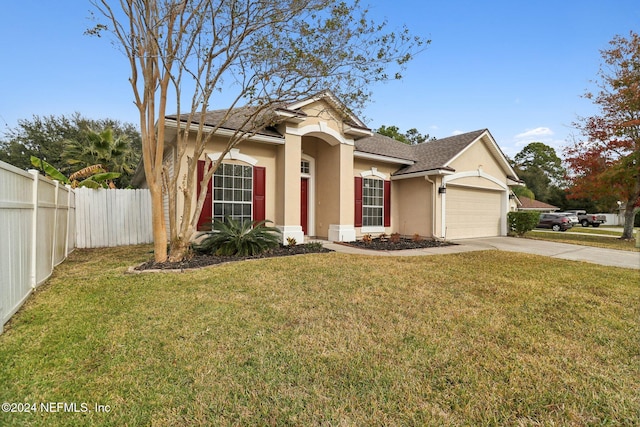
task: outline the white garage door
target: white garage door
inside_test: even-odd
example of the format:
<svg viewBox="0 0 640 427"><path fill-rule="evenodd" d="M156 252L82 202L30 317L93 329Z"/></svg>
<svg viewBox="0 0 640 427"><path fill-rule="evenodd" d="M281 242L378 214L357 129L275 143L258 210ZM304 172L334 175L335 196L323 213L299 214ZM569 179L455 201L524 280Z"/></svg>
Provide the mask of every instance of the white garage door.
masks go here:
<svg viewBox="0 0 640 427"><path fill-rule="evenodd" d="M473 189L448 185L446 195L446 210L445 215L446 239L453 239L496 236L500 236L500 227L503 192L487 190Z"/></svg>

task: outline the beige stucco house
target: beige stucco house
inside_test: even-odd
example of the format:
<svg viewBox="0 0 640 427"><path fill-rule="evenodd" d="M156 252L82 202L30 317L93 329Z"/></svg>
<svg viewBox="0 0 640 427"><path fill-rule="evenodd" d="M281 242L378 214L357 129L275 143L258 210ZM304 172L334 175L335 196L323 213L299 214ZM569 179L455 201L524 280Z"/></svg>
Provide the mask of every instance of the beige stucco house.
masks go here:
<svg viewBox="0 0 640 427"><path fill-rule="evenodd" d="M334 95L329 91L276 109L277 123L243 141L226 156L209 184L208 195L200 220L201 224L230 215L237 218L272 221L283 231L283 242L290 236L302 243L306 237L326 238L333 241L352 241L364 234L396 233L450 239L507 235L506 213L510 210L509 186L518 184L519 180L489 131L485 129L411 146L372 132L359 118L349 113ZM220 126L204 154L217 160L235 126L231 119ZM181 122L174 116L166 123L174 132L167 132L167 158L171 158L171 143ZM203 118L206 126L218 125L222 112L212 111ZM203 156L198 171L202 174ZM186 163L180 170L186 171Z"/></svg>

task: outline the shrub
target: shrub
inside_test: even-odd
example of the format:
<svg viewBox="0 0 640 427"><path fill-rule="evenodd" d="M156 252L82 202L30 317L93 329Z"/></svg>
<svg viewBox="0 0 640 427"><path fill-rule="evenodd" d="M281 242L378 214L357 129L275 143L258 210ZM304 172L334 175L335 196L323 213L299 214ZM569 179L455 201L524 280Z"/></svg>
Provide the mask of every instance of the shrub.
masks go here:
<svg viewBox="0 0 640 427"><path fill-rule="evenodd" d="M297 240L293 237L287 237L287 245L292 246L296 246L297 244Z"/></svg>
<svg viewBox="0 0 640 427"><path fill-rule="evenodd" d="M535 211L520 211L516 212L509 212L507 217L508 221L509 229L517 235L522 236L527 232L533 230L539 222L540 213Z"/></svg>
<svg viewBox="0 0 640 427"><path fill-rule="evenodd" d="M268 221L252 221L254 222L235 220L227 216L226 221L216 220L213 221L213 231L205 233L207 235L199 244L194 245L194 249L203 253L228 256L250 256L260 254L271 248L278 246L280 241L279 235L281 231L274 227L265 226Z"/></svg>
<svg viewBox="0 0 640 427"><path fill-rule="evenodd" d="M420 242L424 239L417 233L415 233L412 237L412 241L415 242Z"/></svg>
<svg viewBox="0 0 640 427"><path fill-rule="evenodd" d="M378 236L378 237L381 242L386 242L388 239L388 235L385 233L383 233Z"/></svg>
<svg viewBox="0 0 640 427"><path fill-rule="evenodd" d="M399 243L401 241L401 237L400 233L399 233L395 232L397 233L392 233L390 237L390 241L395 244Z"/></svg>
<svg viewBox="0 0 640 427"><path fill-rule="evenodd" d="M362 237L362 241L366 244L371 244L372 242L372 238L371 234L366 234Z"/></svg>
<svg viewBox="0 0 640 427"><path fill-rule="evenodd" d="M323 249L323 245L322 242L316 241L312 242L310 242L305 244L306 248L311 251L319 251Z"/></svg>

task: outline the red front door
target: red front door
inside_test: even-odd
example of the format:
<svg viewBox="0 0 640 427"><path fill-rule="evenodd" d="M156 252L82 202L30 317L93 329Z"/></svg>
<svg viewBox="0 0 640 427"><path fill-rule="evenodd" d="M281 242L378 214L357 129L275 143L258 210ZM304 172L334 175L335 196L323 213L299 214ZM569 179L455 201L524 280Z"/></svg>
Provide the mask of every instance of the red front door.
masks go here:
<svg viewBox="0 0 640 427"><path fill-rule="evenodd" d="M308 221L308 178L301 178L301 194L300 201L301 199L300 214L300 221L304 235L307 235Z"/></svg>

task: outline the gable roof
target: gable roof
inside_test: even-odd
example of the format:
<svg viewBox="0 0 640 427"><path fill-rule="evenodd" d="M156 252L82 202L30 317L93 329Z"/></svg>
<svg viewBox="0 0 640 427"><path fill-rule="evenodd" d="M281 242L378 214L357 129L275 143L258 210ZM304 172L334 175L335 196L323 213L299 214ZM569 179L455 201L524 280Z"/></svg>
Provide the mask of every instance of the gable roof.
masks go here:
<svg viewBox="0 0 640 427"><path fill-rule="evenodd" d="M559 210L559 208L555 206L539 201L535 200L525 197L519 197L519 202L520 200L521 206L517 209L521 210L548 211L552 211Z"/></svg>
<svg viewBox="0 0 640 427"><path fill-rule="evenodd" d="M416 164L402 168L394 174L396 176L432 170L446 170L453 171L449 164L461 152L480 137L487 129L483 129L454 136L426 142L412 146L416 157Z"/></svg>
<svg viewBox="0 0 640 427"><path fill-rule="evenodd" d="M364 122L357 117L343 102L338 99L332 91L327 89L309 97L283 106L282 110L301 112L303 107L318 101L324 100L336 110L342 114L346 124L359 128L368 129Z"/></svg>
<svg viewBox="0 0 640 427"><path fill-rule="evenodd" d="M302 108L315 102L324 101L341 113L344 121L358 137L354 139L356 157L369 157L401 165L400 169L392 175L407 178L414 174L437 173L454 173L451 163L469 147L477 141L484 138L490 150L507 173L508 178L519 181L514 171L488 130L483 129L414 145L409 145L383 135L371 132L331 91L327 90L296 102L276 104L265 110L263 117L268 117L274 124L282 120L303 120L308 117ZM226 109L209 111L198 117L192 118L193 122L197 124L200 116L206 126L215 127L229 131L255 132L259 136L264 136L284 142L284 137L274 126L260 127L257 131L251 123L245 123L247 118L254 112L256 107L244 106L230 110ZM188 113L178 116L170 114L167 118L182 122L188 121Z"/></svg>

